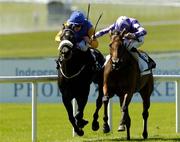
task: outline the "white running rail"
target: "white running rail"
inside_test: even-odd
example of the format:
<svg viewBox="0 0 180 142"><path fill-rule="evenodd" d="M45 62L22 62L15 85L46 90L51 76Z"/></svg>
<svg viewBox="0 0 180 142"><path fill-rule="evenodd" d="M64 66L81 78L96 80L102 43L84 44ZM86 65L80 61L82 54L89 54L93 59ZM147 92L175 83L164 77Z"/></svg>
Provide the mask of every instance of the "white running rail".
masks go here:
<svg viewBox="0 0 180 142"><path fill-rule="evenodd" d="M47 76L0 76L0 83L7 83L24 82L31 82L32 84L32 142L36 142L37 140L37 99L36 95L37 91L37 82L48 82L57 81L57 75L49 75ZM176 132L179 133L180 131L180 93L180 75L154 75L155 81L170 81L175 82L176 102ZM108 109L109 110L108 113L109 120L108 122L110 126L111 129L112 127L112 106L112 102L111 100ZM74 111L75 113L76 109L76 106L75 101L73 101ZM73 131L73 136L75 135Z"/></svg>

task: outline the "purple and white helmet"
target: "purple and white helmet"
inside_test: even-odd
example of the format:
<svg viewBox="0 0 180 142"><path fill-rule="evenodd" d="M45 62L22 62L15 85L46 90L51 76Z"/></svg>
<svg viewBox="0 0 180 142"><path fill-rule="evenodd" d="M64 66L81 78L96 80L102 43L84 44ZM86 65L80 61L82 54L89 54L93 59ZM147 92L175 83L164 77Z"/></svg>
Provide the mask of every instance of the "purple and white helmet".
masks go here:
<svg viewBox="0 0 180 142"><path fill-rule="evenodd" d="M115 25L115 30L122 31L125 27L127 31L128 30L129 30L131 23L130 19L128 17L124 16L121 16L116 20Z"/></svg>

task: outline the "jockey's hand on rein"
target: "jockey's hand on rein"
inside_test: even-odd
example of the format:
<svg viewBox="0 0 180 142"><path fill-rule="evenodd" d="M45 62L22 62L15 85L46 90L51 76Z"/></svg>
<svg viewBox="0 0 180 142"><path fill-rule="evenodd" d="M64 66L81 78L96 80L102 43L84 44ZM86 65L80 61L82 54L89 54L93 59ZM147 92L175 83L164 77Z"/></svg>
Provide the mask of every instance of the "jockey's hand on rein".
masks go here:
<svg viewBox="0 0 180 142"><path fill-rule="evenodd" d="M136 39L136 35L134 33L130 33L130 32L126 34L125 33L124 37L130 39Z"/></svg>
<svg viewBox="0 0 180 142"><path fill-rule="evenodd" d="M91 43L91 39L87 36L83 37L84 41L86 41L86 43Z"/></svg>
<svg viewBox="0 0 180 142"><path fill-rule="evenodd" d="M95 40L96 38L95 34L94 36L93 34L91 37L91 40Z"/></svg>

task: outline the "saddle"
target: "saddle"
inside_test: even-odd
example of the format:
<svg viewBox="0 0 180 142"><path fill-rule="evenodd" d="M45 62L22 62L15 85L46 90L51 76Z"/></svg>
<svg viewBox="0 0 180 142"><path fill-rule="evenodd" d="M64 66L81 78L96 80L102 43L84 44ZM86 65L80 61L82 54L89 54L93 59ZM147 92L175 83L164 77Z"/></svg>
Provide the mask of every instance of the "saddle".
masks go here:
<svg viewBox="0 0 180 142"><path fill-rule="evenodd" d="M90 51L93 58L93 67L92 67L94 71L98 71L101 70L105 62L105 58L104 57L100 52L100 51L94 48L90 48Z"/></svg>
<svg viewBox="0 0 180 142"><path fill-rule="evenodd" d="M141 72L141 75L145 75L151 73L151 70L156 67L156 64L154 60L145 52L141 50L136 50L138 49L133 48L133 50L131 50L131 53L133 56L137 61L139 65L139 68Z"/></svg>
<svg viewBox="0 0 180 142"><path fill-rule="evenodd" d="M145 52L140 50L137 51L137 52L140 57L147 62L148 66L148 70L155 68L156 68L156 64L154 60Z"/></svg>

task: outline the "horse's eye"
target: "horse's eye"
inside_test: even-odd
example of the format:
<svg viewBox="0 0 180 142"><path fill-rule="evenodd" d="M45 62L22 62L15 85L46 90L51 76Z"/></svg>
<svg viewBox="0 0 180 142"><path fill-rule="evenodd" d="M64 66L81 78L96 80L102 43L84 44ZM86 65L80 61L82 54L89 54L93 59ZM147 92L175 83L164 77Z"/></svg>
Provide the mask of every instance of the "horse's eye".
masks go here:
<svg viewBox="0 0 180 142"><path fill-rule="evenodd" d="M112 43L110 43L109 46L110 48L112 45Z"/></svg>

